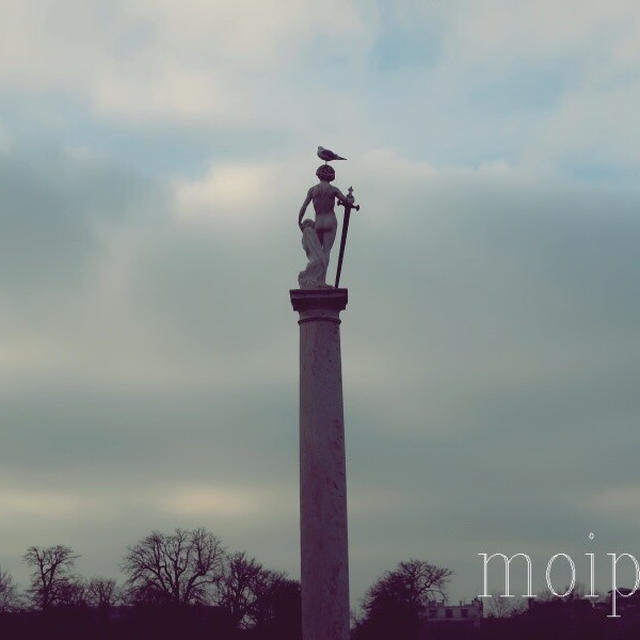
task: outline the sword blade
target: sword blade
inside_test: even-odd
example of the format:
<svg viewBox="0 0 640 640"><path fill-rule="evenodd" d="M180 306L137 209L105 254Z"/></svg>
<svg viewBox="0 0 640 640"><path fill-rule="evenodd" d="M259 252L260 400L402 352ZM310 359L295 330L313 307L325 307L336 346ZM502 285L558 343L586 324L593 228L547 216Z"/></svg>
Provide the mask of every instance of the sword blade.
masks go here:
<svg viewBox="0 0 640 640"><path fill-rule="evenodd" d="M340 244L338 261L335 284L335 288L339 288L339 283L341 272L346 241L349 224L350 214L351 207L345 207L345 210Z"/></svg>

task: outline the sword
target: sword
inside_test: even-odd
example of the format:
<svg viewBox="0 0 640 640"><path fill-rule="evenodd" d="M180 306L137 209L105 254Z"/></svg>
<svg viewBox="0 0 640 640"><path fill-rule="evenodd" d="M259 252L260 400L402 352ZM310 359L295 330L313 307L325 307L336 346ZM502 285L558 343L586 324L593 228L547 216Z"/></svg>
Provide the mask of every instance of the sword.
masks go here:
<svg viewBox="0 0 640 640"><path fill-rule="evenodd" d="M344 207L344 215L338 261L335 284L335 288L339 288L339 283L341 272L344 253L349 224L351 210L353 207L357 211L359 211L360 205L354 205L353 187L350 185L346 198L349 204L345 203L341 203Z"/></svg>

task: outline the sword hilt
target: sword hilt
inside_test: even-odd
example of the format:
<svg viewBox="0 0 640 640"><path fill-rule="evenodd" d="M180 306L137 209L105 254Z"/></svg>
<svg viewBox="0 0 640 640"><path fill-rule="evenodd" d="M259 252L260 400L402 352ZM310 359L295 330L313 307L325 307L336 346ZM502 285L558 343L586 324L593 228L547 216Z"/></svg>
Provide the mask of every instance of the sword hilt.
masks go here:
<svg viewBox="0 0 640 640"><path fill-rule="evenodd" d="M353 188L354 187L350 186L346 198L349 204L341 203L345 208L345 212L347 209L354 209L359 212L360 206L355 204L355 200L353 194Z"/></svg>

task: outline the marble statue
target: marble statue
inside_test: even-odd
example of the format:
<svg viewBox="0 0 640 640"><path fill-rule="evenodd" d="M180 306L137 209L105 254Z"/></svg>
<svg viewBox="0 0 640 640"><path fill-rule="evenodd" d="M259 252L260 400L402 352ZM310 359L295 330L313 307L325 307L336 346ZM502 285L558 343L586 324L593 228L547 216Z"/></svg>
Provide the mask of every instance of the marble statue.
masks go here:
<svg viewBox="0 0 640 640"><path fill-rule="evenodd" d="M350 640L350 631L348 532L346 492L346 465L340 343L340 313L347 306L348 290L339 286L341 268L352 209L358 210L351 186L346 196L331 183L335 178L334 168L327 162L343 159L333 152L319 146L318 155L326 162L315 171L320 182L310 188L299 212L298 220L308 264L298 277L299 289L290 290L291 303L299 315L299 391L300 519L301 637L305 640ZM337 263L335 286L326 284L329 256L337 233L336 202L344 207L340 246ZM313 201L315 220L305 218L307 207Z"/></svg>
<svg viewBox="0 0 640 640"><path fill-rule="evenodd" d="M335 240L337 228L337 220L334 210L334 205L336 200L345 207L345 211L351 208L359 208L336 187L329 183L335 179L335 171L330 165L324 164L317 169L316 174L320 182L310 188L299 212L298 223L303 234L303 245L309 259L308 267L298 276L300 288L315 288L328 286L325 281L330 252ZM324 257L322 261L317 260L315 254L317 247L311 249L311 243L308 232L311 228L303 219L308 205L312 200L315 212L315 221L313 225L313 229ZM304 237L305 229L307 233L307 241ZM316 263L312 266L312 256ZM322 263L322 273L319 267ZM313 272L313 276L309 275Z"/></svg>

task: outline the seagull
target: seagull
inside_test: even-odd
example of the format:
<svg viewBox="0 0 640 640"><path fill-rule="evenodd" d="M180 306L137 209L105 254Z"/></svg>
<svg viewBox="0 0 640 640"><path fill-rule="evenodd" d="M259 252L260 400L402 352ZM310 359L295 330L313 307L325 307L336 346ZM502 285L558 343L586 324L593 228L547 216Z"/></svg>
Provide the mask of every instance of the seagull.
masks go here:
<svg viewBox="0 0 640 640"><path fill-rule="evenodd" d="M338 155L332 151L321 146L318 146L317 153L318 157L325 161L325 163L329 162L333 160L345 160L347 159Z"/></svg>

